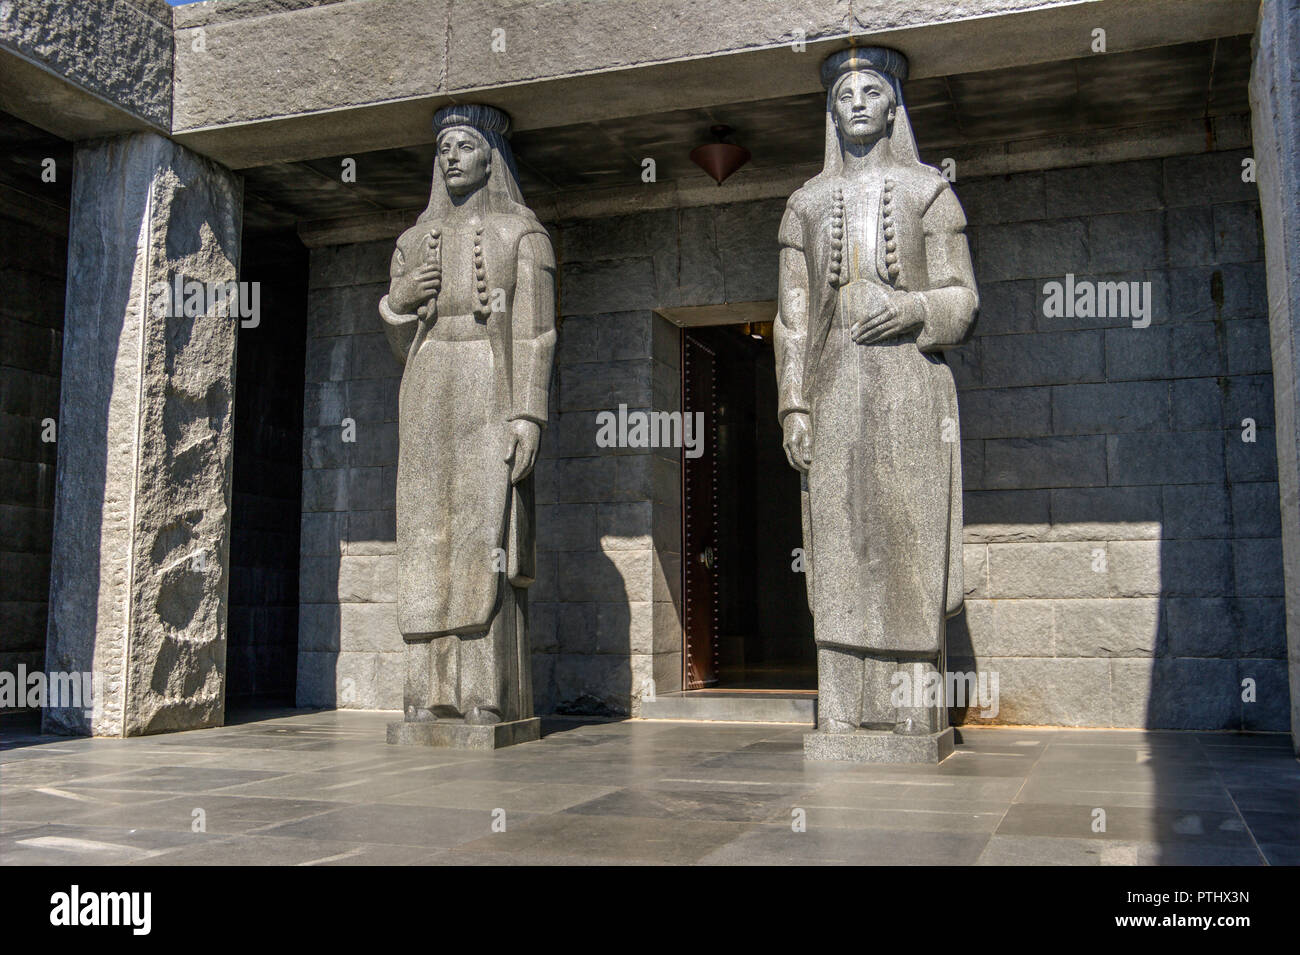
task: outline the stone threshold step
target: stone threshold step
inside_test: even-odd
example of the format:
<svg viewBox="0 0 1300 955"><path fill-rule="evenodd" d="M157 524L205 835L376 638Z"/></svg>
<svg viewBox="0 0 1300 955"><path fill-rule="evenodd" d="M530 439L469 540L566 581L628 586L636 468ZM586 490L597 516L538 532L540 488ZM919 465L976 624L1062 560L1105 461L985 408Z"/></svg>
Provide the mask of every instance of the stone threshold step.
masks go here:
<svg viewBox="0 0 1300 955"><path fill-rule="evenodd" d="M754 692L695 690L658 694L654 700L642 700L640 715L642 719L774 723L815 725L816 693L804 691L758 691Z"/></svg>

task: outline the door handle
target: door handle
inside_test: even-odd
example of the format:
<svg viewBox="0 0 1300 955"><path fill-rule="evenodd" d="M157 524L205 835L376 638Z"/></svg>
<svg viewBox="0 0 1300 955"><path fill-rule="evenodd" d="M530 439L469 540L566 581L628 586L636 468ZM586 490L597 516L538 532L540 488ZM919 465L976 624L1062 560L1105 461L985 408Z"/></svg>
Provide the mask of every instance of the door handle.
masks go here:
<svg viewBox="0 0 1300 955"><path fill-rule="evenodd" d="M711 545L706 547L698 556L698 560L711 572L714 568L714 552Z"/></svg>

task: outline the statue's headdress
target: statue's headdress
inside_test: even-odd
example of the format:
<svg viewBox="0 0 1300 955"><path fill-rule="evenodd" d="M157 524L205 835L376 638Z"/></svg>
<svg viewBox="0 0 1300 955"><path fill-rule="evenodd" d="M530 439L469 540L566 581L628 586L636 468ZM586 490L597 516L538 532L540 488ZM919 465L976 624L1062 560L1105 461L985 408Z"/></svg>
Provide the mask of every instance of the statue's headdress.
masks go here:
<svg viewBox="0 0 1300 955"><path fill-rule="evenodd" d="M487 191L487 207L490 211L509 212L532 215L524 204L512 151L506 137L511 123L507 114L493 107L477 104L446 106L435 113L433 127L438 137L451 128L465 128L479 136L490 151L491 161L489 177L485 187ZM442 177L438 174L435 166L429 204L418 221L437 218L451 206L451 200Z"/></svg>
<svg viewBox="0 0 1300 955"><path fill-rule="evenodd" d="M826 113L826 135L824 157L825 172L837 173L842 163L840 144L834 121L834 98L839 81L849 74L866 70L878 74L889 83L893 91L896 104L894 121L889 135L893 157L902 162L920 162L912 129L902 95L902 83L908 76L908 63L904 54L887 47L853 47L831 54L823 63L821 69L822 84L827 90Z"/></svg>

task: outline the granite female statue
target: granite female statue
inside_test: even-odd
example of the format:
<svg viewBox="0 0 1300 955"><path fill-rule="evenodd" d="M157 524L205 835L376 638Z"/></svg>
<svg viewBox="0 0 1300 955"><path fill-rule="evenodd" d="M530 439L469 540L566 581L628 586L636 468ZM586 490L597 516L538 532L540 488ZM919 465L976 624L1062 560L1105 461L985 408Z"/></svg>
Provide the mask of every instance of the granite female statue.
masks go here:
<svg viewBox="0 0 1300 955"><path fill-rule="evenodd" d="M941 670L946 618L960 610L963 601L961 479L956 391L942 350L961 343L973 327L978 301L960 206L942 175L919 161L900 91L907 64L901 53L881 48L854 48L830 56L821 72L827 95L824 170L790 196L781 226L779 309L775 327L780 416L789 463L805 475L804 526L808 593L818 648L820 733L855 733L861 726L913 736L942 730L943 709L911 697L898 707L896 673L919 663L928 675Z"/></svg>
<svg viewBox="0 0 1300 955"><path fill-rule="evenodd" d="M429 205L413 227L400 236L391 263L391 285L379 308L394 352L405 364L399 395L399 451L397 477L398 620L408 650L403 719L407 725L455 721L475 727L532 718L525 590L533 578L532 469L548 414L547 400L555 340L555 260L550 238L534 214L524 205L506 140L507 116L487 106L456 106L435 115L437 157ZM465 745L447 738L438 737L439 745Z"/></svg>

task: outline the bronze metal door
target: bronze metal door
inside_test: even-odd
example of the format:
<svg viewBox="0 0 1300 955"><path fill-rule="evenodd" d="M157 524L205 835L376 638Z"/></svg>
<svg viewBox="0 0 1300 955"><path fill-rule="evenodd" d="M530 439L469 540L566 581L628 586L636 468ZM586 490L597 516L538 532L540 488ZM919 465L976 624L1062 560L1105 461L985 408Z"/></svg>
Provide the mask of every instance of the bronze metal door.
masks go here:
<svg viewBox="0 0 1300 955"><path fill-rule="evenodd" d="M683 430L688 420L694 423L696 412L703 414L703 429L696 439L701 441L702 453L693 458L682 452L683 589L684 669L684 688L694 690L718 683L717 566L726 556L717 554L717 474L715 454L716 440L716 356L712 350L687 331L683 334L682 357L682 392Z"/></svg>

